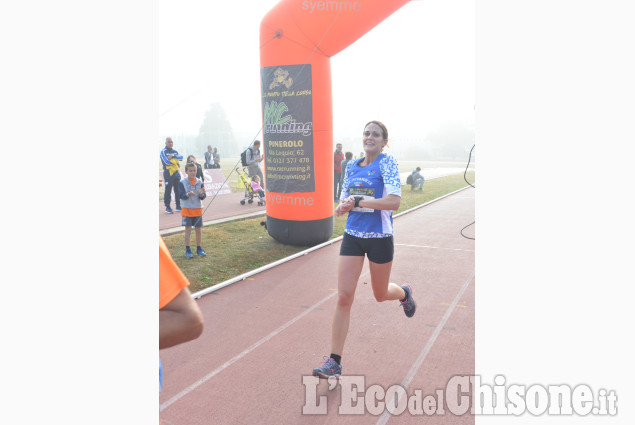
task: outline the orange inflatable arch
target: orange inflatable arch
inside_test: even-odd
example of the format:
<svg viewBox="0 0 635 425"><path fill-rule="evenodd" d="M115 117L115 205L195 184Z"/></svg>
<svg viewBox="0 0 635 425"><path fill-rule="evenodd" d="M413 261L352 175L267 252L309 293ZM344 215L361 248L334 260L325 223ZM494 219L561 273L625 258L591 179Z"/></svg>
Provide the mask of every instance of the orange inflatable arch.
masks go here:
<svg viewBox="0 0 635 425"><path fill-rule="evenodd" d="M285 244L309 246L327 241L333 233L333 154L332 109L330 58L350 45L410 0L352 0L348 1L282 0L262 20L260 28L260 54L263 121L263 143L266 198L266 220L268 233L275 239Z"/></svg>

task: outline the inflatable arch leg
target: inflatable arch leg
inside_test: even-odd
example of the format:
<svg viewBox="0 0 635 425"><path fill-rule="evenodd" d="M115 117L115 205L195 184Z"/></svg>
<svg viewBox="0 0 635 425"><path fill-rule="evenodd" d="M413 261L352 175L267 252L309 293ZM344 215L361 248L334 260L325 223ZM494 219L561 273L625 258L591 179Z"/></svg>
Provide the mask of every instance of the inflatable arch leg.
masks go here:
<svg viewBox="0 0 635 425"><path fill-rule="evenodd" d="M263 110L263 143L266 198L267 230L273 238L285 244L309 246L321 243L329 239L333 231L333 145L330 58L351 44L405 4L409 0L359 0L343 1L281 0L262 20L260 30L261 89Z"/></svg>

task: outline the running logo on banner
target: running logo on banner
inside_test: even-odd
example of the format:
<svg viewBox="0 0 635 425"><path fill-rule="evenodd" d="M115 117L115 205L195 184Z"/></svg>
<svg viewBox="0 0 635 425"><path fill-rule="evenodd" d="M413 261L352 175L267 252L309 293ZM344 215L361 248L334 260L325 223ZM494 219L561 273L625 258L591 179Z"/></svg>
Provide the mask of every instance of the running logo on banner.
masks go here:
<svg viewBox="0 0 635 425"><path fill-rule="evenodd" d="M283 193L314 192L315 188L313 146L312 93L311 65L305 64L267 67L261 68L261 73L263 92L264 152L268 191Z"/></svg>

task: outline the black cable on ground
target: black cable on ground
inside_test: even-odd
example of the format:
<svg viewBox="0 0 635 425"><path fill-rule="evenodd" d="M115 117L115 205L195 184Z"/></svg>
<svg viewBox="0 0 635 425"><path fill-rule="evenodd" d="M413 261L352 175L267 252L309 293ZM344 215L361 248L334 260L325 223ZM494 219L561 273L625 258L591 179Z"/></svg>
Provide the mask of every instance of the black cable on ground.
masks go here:
<svg viewBox="0 0 635 425"><path fill-rule="evenodd" d="M471 149L469 154L468 163L465 170L464 175L464 179L471 187L475 188L475 186L468 181L466 175L471 159L472 152L475 146L475 144L474 144Z"/></svg>
<svg viewBox="0 0 635 425"><path fill-rule="evenodd" d="M471 158L472 152L475 146L475 144L474 144L471 149L469 155L468 161L464 174L464 180L473 188L475 188L475 186L467 180L466 174L469 167L470 161L471 163ZM465 229L475 224L475 221L461 229L460 234L464 237L468 239L474 240L476 239L465 235L463 232Z"/></svg>
<svg viewBox="0 0 635 425"><path fill-rule="evenodd" d="M468 239L475 240L475 238L470 237L463 234L463 230L467 229L466 228L475 224L475 221L462 228L460 232L462 236Z"/></svg>

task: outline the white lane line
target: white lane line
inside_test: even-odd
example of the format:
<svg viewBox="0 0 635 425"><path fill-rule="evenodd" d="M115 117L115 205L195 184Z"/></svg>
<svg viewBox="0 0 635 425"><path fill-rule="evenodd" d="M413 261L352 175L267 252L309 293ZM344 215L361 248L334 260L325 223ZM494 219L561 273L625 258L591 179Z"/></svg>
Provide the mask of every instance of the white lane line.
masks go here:
<svg viewBox="0 0 635 425"><path fill-rule="evenodd" d="M341 240L344 237L340 236L308 249L297 253L261 267L255 270L243 274L212 286L192 294L193 299L197 299L212 292L219 290L234 283L244 280L248 277L259 273L263 271L307 254L313 251L332 244ZM397 214L393 216L394 220L400 216L414 211L423 207L451 196L466 189L470 188L470 186L466 186L458 190L442 196Z"/></svg>
<svg viewBox="0 0 635 425"><path fill-rule="evenodd" d="M400 244L396 243L393 245L398 246L413 247L418 248L422 248L439 249L444 250L459 251L470 252L474 252L474 250L467 249L447 248L440 247L434 246L420 245L404 244Z"/></svg>
<svg viewBox="0 0 635 425"><path fill-rule="evenodd" d="M189 393L216 375L272 338L308 314L312 311L317 309L320 305L327 301L338 293L337 290L329 289L334 291L333 292L309 308L305 311L281 326L246 349L192 384L177 394L161 405L161 410L163 410ZM361 280L368 277L370 271L366 270L360 274L359 280Z"/></svg>
<svg viewBox="0 0 635 425"><path fill-rule="evenodd" d="M450 316L461 297L474 277L474 271L468 280L465 282L446 311L443 317L424 347L416 360L411 367L405 378L402 381L401 386L406 390L425 359ZM377 422L378 425L385 425L392 415L390 414L388 410L384 410L382 415Z"/></svg>
<svg viewBox="0 0 635 425"><path fill-rule="evenodd" d="M243 351L192 384L177 394L161 405L161 410L165 409L219 373L257 348L308 314L322 304L337 294L337 292L333 292L318 302L302 313L284 324Z"/></svg>

